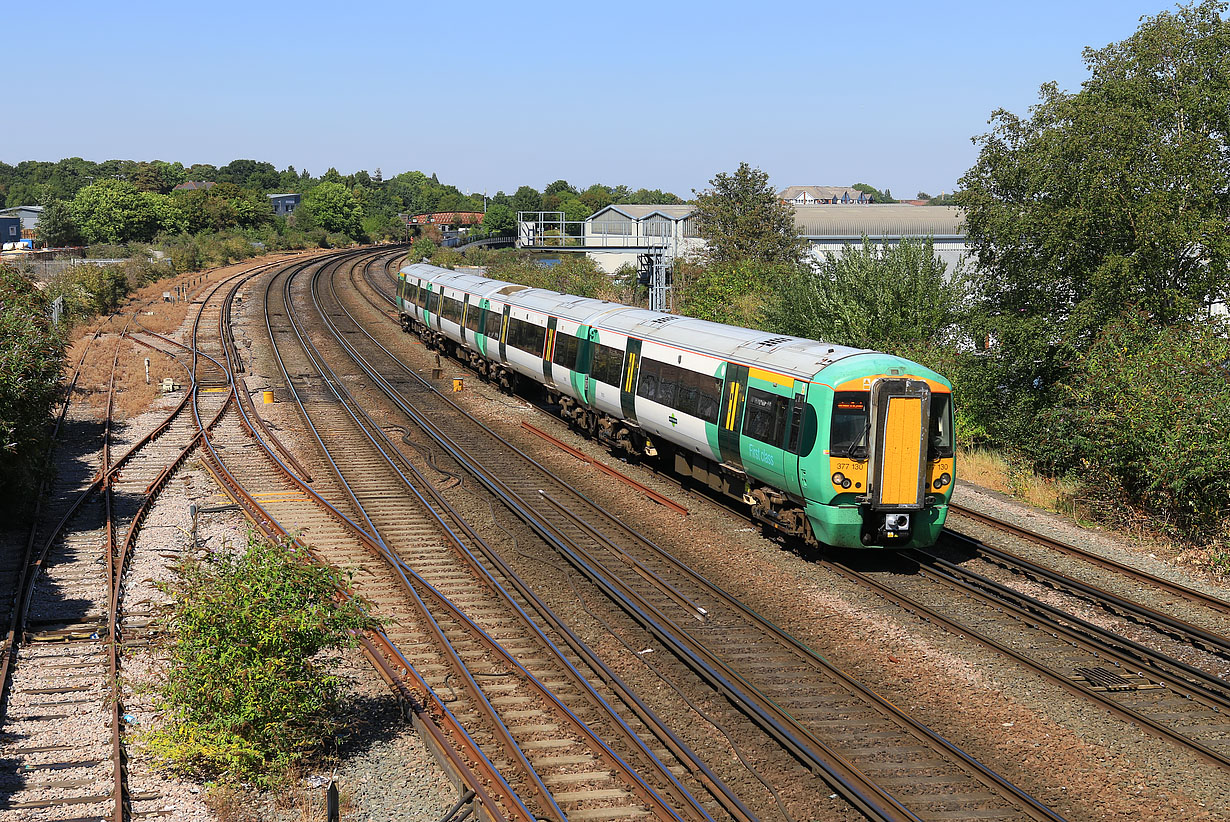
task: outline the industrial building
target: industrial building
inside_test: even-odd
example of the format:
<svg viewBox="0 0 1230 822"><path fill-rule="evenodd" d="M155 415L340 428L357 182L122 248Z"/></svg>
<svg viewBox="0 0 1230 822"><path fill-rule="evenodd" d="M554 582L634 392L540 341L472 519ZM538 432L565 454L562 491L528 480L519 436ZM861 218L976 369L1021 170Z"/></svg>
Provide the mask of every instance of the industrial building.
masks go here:
<svg viewBox="0 0 1230 822"><path fill-rule="evenodd" d="M302 195L298 193L268 194L275 217L276 216L291 216L300 203Z"/></svg>
<svg viewBox="0 0 1230 822"><path fill-rule="evenodd" d="M19 239L35 239L38 222L43 210L43 206L30 206L26 205L0 210L0 217L17 217L20 221ZM13 242L6 234L3 242Z"/></svg>

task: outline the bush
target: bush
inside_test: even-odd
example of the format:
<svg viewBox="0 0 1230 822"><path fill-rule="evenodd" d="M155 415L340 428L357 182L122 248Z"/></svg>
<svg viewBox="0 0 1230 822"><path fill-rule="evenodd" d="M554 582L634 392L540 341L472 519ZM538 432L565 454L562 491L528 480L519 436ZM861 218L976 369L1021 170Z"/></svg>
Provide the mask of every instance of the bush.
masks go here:
<svg viewBox="0 0 1230 822"><path fill-rule="evenodd" d="M176 582L165 587L176 601L170 627L173 638L168 669L160 691L169 721L147 739L151 750L160 761L179 773L252 781L262 786L318 751L343 729L339 716L343 701L340 679L330 671L341 660L326 653L356 644L353 633L375 625L355 598L334 599L339 589L347 587L332 570L309 563L303 551L289 542L273 542L252 534L244 551L182 565Z"/></svg>
<svg viewBox="0 0 1230 822"><path fill-rule="evenodd" d="M0 510L10 513L31 510L29 502L39 483L42 458L47 442L47 426L51 408L58 394L64 349L62 340L49 323L49 296L37 290L32 280L6 265L0 264L0 303L5 307L0 313Z"/></svg>
<svg viewBox="0 0 1230 822"><path fill-rule="evenodd" d="M1131 314L1109 327L1076 364L1072 377L1061 388L1060 403L1042 413L1034 425L1035 437L1032 452L1035 462L1052 473L1079 469L1090 488L1102 489L1111 503L1125 501L1170 524L1179 536L1193 540L1224 538L1230 501L1230 324L1206 321L1159 327L1143 315Z"/></svg>

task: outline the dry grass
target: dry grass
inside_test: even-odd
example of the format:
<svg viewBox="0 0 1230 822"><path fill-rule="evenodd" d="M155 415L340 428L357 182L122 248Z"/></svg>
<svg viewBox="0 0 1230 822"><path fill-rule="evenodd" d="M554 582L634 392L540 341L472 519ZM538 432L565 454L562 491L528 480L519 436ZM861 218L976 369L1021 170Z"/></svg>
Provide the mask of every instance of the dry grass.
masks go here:
<svg viewBox="0 0 1230 822"><path fill-rule="evenodd" d="M964 449L957 455L959 477L976 485L1010 495L1031 506L1076 517L1079 486L1070 480L1054 479L1040 476L1011 462L999 453L983 449Z"/></svg>

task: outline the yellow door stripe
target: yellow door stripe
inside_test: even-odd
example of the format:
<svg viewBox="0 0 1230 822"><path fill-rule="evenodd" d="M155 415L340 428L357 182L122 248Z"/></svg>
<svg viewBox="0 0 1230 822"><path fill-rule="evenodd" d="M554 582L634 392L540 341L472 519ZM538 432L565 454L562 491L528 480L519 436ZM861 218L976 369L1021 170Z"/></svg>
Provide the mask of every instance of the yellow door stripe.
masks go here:
<svg viewBox="0 0 1230 822"><path fill-rule="evenodd" d="M633 376L635 372L635 363L637 355L634 353L629 353L629 363L625 387L626 392L631 393L632 390Z"/></svg>

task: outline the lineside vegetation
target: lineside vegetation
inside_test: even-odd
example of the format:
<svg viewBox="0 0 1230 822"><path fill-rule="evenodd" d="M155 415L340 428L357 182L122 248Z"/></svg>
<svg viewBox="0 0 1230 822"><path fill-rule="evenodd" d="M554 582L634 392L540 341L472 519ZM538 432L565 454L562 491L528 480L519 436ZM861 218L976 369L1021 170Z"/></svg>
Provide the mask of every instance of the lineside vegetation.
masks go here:
<svg viewBox="0 0 1230 822"><path fill-rule="evenodd" d="M160 691L166 722L145 740L156 758L174 771L199 777L248 782L267 788L290 769L306 762L335 742L345 728L343 683L335 672L340 661L339 650L356 645L355 634L376 625L336 572L310 562L302 549L289 541L271 541L252 533L243 551L218 553L203 561L188 561L179 567L176 581L163 588L175 599L168 626L171 637L170 657Z"/></svg>

